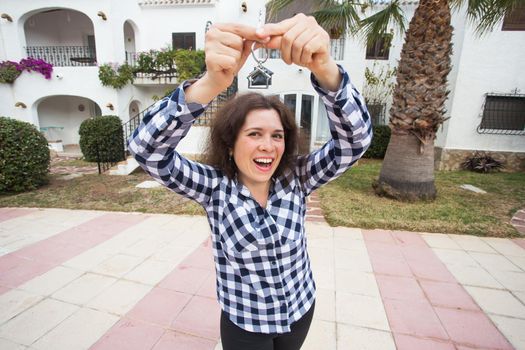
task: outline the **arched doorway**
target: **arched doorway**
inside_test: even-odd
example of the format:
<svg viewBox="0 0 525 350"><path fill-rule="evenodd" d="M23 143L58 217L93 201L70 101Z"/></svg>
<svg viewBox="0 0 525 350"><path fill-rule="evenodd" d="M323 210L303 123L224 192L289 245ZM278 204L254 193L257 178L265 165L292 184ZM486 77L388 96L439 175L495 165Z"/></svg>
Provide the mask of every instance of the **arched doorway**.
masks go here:
<svg viewBox="0 0 525 350"><path fill-rule="evenodd" d="M140 102L136 100L134 100L130 103L129 108L129 119L130 119L140 113L141 109L140 109L141 107Z"/></svg>
<svg viewBox="0 0 525 350"><path fill-rule="evenodd" d="M125 50L126 62L131 65L134 65L136 58L136 37L135 32L136 34L135 26L130 20L126 20L123 25L124 39L124 46Z"/></svg>
<svg viewBox="0 0 525 350"><path fill-rule="evenodd" d="M49 141L61 141L63 145L78 145L80 137L78 133L80 125L83 121L92 117L101 115L101 110L97 103L87 98L76 96L55 95L43 98L37 105L37 110L39 126L48 140Z"/></svg>

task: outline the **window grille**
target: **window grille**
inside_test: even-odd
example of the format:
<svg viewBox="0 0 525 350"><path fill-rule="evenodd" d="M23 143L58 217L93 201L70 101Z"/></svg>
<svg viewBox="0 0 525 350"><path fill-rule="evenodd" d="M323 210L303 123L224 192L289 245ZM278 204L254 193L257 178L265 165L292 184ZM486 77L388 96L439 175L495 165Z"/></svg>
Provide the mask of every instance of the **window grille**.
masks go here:
<svg viewBox="0 0 525 350"><path fill-rule="evenodd" d="M486 97L482 113L482 119L480 124L477 129L479 133L518 135L525 135L525 95L521 94L496 94L488 93Z"/></svg>
<svg viewBox="0 0 525 350"><path fill-rule="evenodd" d="M525 5L518 5L514 10L507 13L504 18L503 22L502 31L525 31Z"/></svg>
<svg viewBox="0 0 525 350"><path fill-rule="evenodd" d="M390 34L386 34L380 39L376 41L369 42L367 45L366 54L366 59L387 60L389 59L389 50L391 45L392 35Z"/></svg>

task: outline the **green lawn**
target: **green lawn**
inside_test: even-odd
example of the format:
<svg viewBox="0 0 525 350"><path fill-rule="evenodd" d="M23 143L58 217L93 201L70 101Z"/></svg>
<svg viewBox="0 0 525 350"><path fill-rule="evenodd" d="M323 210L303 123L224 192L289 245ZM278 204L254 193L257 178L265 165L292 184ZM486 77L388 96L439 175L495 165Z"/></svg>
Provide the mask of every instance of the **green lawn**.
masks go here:
<svg viewBox="0 0 525 350"><path fill-rule="evenodd" d="M376 196L371 186L372 180L378 178L381 165L381 161L362 159L359 164L334 181L320 189L321 204L329 225L357 227L371 229L375 228L444 233L460 233L484 236L496 236L500 237L517 236L517 232L509 222L515 211L525 207L525 173L502 173L480 174L466 171L436 172L436 186L439 196L434 202L412 203L404 203ZM460 184L470 184L489 192L486 194L479 194L459 188Z"/></svg>
<svg viewBox="0 0 525 350"><path fill-rule="evenodd" d="M413 203L404 203L376 196L371 186L372 181L379 176L381 161L362 159L359 164L334 181L319 190L322 205L327 221L334 226L392 229L427 232L456 233L502 237L517 236L517 232L510 224L510 219L515 211L525 207L525 173L504 173L480 174L463 171L436 173L436 185L439 197L433 202ZM18 194L0 195L0 207L39 207L125 211L134 211L152 213L203 215L204 211L200 206L164 188L148 189L134 188L139 182L152 179L142 171L128 176L115 176L92 174L66 181L61 179L62 175L51 175L49 184L37 190ZM458 188L462 184L470 184L484 189L488 194L479 194ZM70 161L59 165L80 166L92 165L82 161Z"/></svg>
<svg viewBox="0 0 525 350"><path fill-rule="evenodd" d="M90 174L69 180L61 180L62 175L51 175L49 184L33 191L18 194L0 195L0 207L35 207L81 209L135 212L176 214L203 215L204 211L200 206L180 196L164 187L152 189L142 189L134 187L144 180L153 180L142 171L128 176L117 176Z"/></svg>

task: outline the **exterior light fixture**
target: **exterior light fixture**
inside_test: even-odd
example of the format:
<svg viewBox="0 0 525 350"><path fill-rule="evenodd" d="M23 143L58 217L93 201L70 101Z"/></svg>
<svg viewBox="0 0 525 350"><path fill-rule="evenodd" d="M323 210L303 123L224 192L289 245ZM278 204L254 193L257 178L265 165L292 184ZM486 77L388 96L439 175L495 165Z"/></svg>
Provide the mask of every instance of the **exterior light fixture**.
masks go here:
<svg viewBox="0 0 525 350"><path fill-rule="evenodd" d="M11 16L6 13L2 13L0 16L1 18L5 19L10 22L13 22L13 20Z"/></svg>
<svg viewBox="0 0 525 350"><path fill-rule="evenodd" d="M107 19L107 17L105 13L101 11L98 11L97 16L101 17L102 19L102 20L106 21Z"/></svg>
<svg viewBox="0 0 525 350"><path fill-rule="evenodd" d="M15 104L15 108L16 107L24 108L24 109L28 107L24 104L25 103L18 101L20 102L16 102Z"/></svg>
<svg viewBox="0 0 525 350"><path fill-rule="evenodd" d="M114 109L114 107L112 103L109 103L105 106L108 108L113 111Z"/></svg>

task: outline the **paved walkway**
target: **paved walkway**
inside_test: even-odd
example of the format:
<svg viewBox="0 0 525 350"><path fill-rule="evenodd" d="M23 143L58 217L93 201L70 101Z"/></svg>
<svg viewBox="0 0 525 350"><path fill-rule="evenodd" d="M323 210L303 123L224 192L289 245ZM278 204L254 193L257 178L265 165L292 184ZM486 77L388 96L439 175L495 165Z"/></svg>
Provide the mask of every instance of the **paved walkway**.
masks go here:
<svg viewBox="0 0 525 350"><path fill-rule="evenodd" d="M0 350L21 349L155 349L220 349L218 321L220 310L215 298L214 273L207 222L204 217L133 214L52 209L20 209L0 208ZM304 348L313 350L350 349L457 349L525 349L525 239L517 240L348 228L332 228L322 223L308 222L307 227L309 251L318 288L317 304L313 324Z"/></svg>

